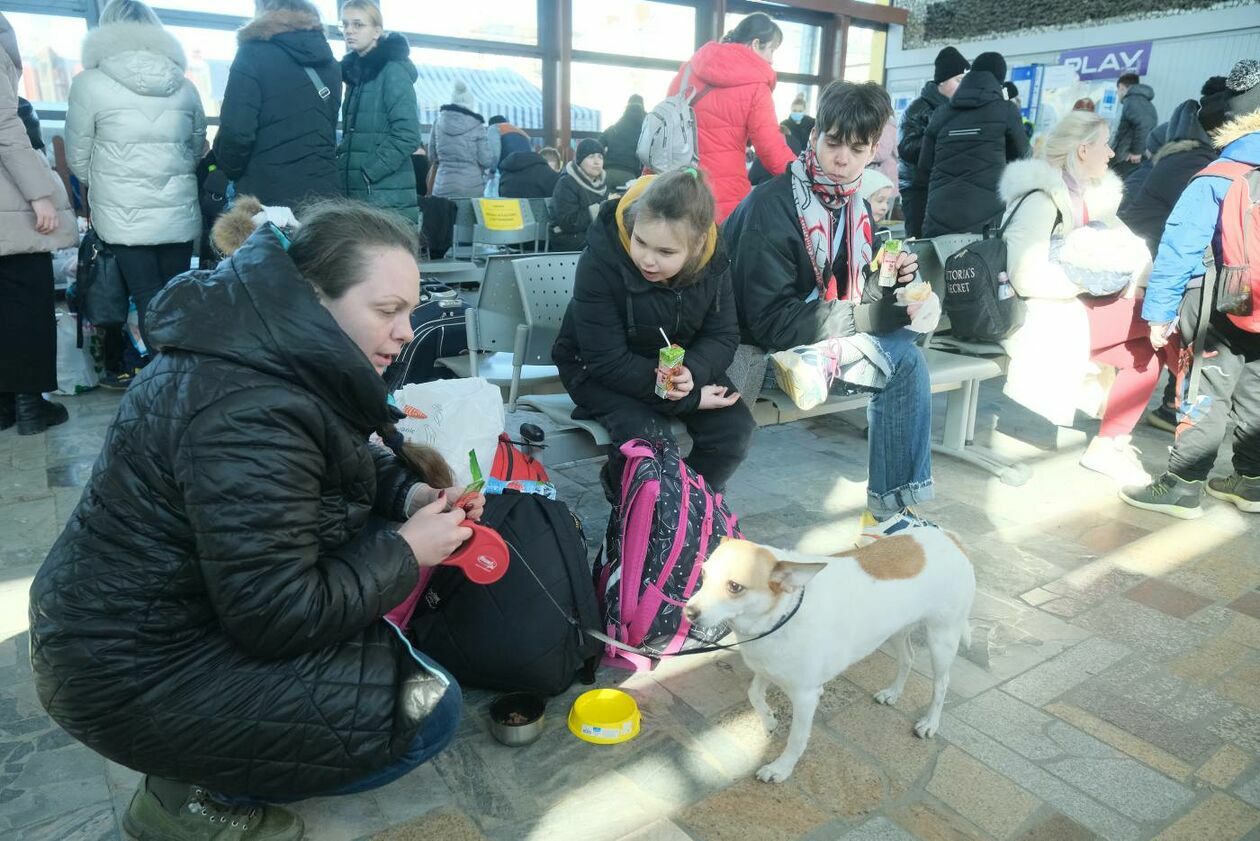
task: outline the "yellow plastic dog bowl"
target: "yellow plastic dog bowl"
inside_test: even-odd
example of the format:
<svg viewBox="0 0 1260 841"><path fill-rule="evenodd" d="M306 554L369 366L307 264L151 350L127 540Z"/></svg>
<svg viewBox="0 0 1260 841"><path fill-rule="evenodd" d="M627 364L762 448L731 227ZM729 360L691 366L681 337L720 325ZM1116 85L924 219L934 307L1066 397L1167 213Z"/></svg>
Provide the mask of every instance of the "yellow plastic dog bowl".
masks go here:
<svg viewBox="0 0 1260 841"><path fill-rule="evenodd" d="M617 744L634 738L640 731L640 712L634 699L626 693L615 689L596 689L584 693L575 700L568 716L568 725L571 732L580 739L593 744Z"/></svg>

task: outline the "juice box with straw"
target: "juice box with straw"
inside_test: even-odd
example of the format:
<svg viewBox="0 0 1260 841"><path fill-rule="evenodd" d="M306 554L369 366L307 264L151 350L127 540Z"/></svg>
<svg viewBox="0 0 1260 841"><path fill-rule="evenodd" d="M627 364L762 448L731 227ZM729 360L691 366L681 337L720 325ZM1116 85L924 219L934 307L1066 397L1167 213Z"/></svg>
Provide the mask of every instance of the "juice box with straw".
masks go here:
<svg viewBox="0 0 1260 841"><path fill-rule="evenodd" d="M661 348L659 352L659 366L669 372L658 379L655 389L656 395L665 400L668 392L673 389L672 374L683 362L685 351L681 346L672 343L667 346Z"/></svg>
<svg viewBox="0 0 1260 841"><path fill-rule="evenodd" d="M881 250L881 259L879 283L880 287L891 287L895 285L897 279L896 260L902 248L902 241L890 238L883 246Z"/></svg>

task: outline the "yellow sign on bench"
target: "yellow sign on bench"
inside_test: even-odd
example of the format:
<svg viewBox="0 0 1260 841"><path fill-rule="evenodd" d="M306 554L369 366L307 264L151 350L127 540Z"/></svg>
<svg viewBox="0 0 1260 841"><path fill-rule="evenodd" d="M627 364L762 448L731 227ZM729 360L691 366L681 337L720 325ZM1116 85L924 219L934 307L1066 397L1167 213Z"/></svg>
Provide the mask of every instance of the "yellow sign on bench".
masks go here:
<svg viewBox="0 0 1260 841"><path fill-rule="evenodd" d="M516 199L484 199L479 199L482 217L485 228L495 231L510 231L523 229L524 225L521 202Z"/></svg>

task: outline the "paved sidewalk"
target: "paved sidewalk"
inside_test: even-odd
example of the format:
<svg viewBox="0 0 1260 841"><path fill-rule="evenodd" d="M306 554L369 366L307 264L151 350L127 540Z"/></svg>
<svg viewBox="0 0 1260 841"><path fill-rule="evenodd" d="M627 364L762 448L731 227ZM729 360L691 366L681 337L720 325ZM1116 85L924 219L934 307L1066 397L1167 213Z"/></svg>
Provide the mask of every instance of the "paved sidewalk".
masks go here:
<svg viewBox="0 0 1260 841"><path fill-rule="evenodd" d="M881 841L987 839L994 841L1260 841L1260 519L1208 498L1205 518L1187 523L1128 508L1117 500L1110 482L1075 465L1093 423L1058 432L1009 403L990 382L985 386L977 440L1034 468L1031 482L1017 489L947 457L935 459L939 499L920 512L959 533L976 567L980 589L973 617L973 646L955 665L940 736L930 742L914 738L910 727L930 695L929 680L916 673L897 708L880 707L869 696L892 679L893 660L879 651L830 684L819 709L808 750L792 778L781 786L758 783L751 773L782 748L784 733L766 736L746 700L748 673L736 654L683 658L646 675L602 670L600 685L620 685L636 696L643 713L642 736L626 745L595 748L571 737L563 721L579 686L549 704L543 739L526 749L504 749L489 736L485 711L491 695L471 690L460 736L451 751L389 787L358 796L298 804L315 841L492 839L496 841L676 841ZM65 399L72 421L36 438L0 432L0 806L0 838L119 840L119 820L139 776L74 743L45 717L32 690L25 613L30 579L76 503L117 404L117 394L100 392ZM866 442L835 417L761 430L729 494L750 539L826 552L850 542L863 501ZM553 472L562 497L582 517L593 544L601 538L608 511L598 487L598 462ZM1161 469L1170 436L1143 426L1136 432L1149 469ZM772 691L771 702L786 713L784 698Z"/></svg>

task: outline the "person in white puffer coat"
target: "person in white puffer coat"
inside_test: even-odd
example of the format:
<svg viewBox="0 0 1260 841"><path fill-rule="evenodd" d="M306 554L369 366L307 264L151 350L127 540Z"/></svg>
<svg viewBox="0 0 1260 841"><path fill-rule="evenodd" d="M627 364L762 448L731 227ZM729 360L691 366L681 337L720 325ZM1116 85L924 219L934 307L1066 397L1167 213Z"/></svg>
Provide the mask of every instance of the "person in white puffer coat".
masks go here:
<svg viewBox="0 0 1260 841"><path fill-rule="evenodd" d="M101 25L87 34L82 49L83 71L72 81L66 120L67 159L72 172L87 185L92 224L100 238L112 248L139 316L141 336L149 300L169 279L189 269L194 240L200 237L201 225L195 169L205 146L206 119L198 91L184 75L187 63L183 49L148 6L136 0L112 0L101 14ZM106 342L106 366L113 374L108 381L125 380L132 370L121 371L121 343L115 338Z"/></svg>
<svg viewBox="0 0 1260 841"><path fill-rule="evenodd" d="M1005 395L1058 425L1072 425L1078 407L1100 418L1099 430L1080 460L1083 467L1110 476L1122 485L1138 483L1147 474L1130 434L1146 408L1157 383L1165 354L1156 352L1148 340L1148 326L1141 316L1143 289L1152 267L1148 248L1116 215L1123 191L1121 180L1106 167L1111 157L1108 122L1091 112L1072 112L1056 125L1036 158L1008 163L998 186L1005 205L1007 265L1013 290L1027 302L1025 323L1002 344L1010 357Z"/></svg>

